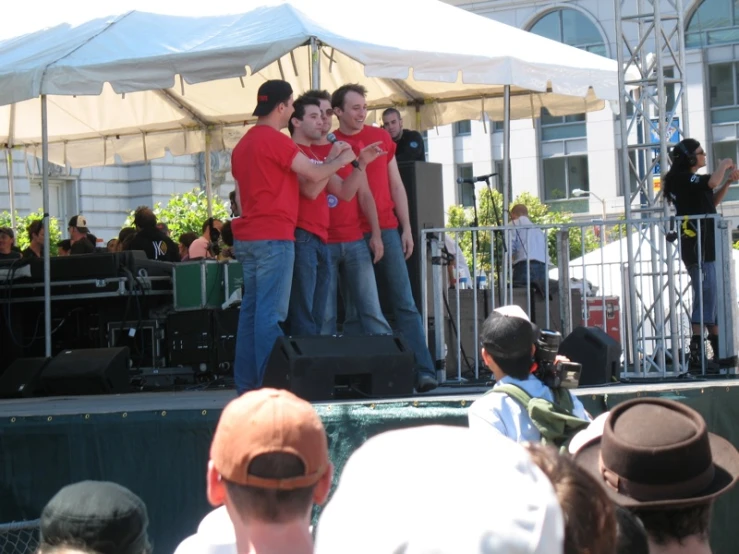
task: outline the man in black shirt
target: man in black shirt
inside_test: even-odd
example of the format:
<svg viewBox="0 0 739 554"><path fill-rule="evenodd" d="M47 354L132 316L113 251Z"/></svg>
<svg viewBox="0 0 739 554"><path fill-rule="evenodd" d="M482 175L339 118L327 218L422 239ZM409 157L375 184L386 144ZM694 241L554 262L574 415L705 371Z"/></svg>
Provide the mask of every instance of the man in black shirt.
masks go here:
<svg viewBox="0 0 739 554"><path fill-rule="evenodd" d="M22 253L24 258L43 258L43 251L44 237L45 233L42 220L34 220L28 225L27 230L29 241L29 245Z"/></svg>
<svg viewBox="0 0 739 554"><path fill-rule="evenodd" d="M95 249L95 244L88 238L89 232L86 219L80 215L76 215L69 220L68 229L71 241L70 255L77 255L94 253Z"/></svg>
<svg viewBox="0 0 739 554"><path fill-rule="evenodd" d="M14 233L9 227L0 227L0 260L15 259L22 257L20 253L13 249Z"/></svg>
<svg viewBox="0 0 739 554"><path fill-rule="evenodd" d="M151 209L145 206L141 206L135 210L134 219L134 224L137 230L136 234L127 247L128 250L143 250L146 254L147 258L154 260L161 261L180 262L180 257L177 245L163 232L157 228L157 220L155 215Z"/></svg>
<svg viewBox="0 0 739 554"><path fill-rule="evenodd" d="M684 217L717 214L716 208L728 192L729 183L739 180L739 172L731 159L722 160L713 174L699 175L697 171L706 166L706 154L699 142L693 139L683 139L671 152L672 165L665 178L664 194L667 200L673 204L681 224L680 249L682 259L690 276L694 300L691 318L692 332L690 347L690 364L694 367L702 367L703 324L708 330L708 338L714 353L713 362L719 362L717 312L715 256L715 222L713 218L691 219ZM717 369L713 363L710 369Z"/></svg>
<svg viewBox="0 0 739 554"><path fill-rule="evenodd" d="M402 119L398 110L394 108L388 108L382 113L383 127L391 136L396 145L396 152L395 157L398 162L409 161L426 161L423 138L421 134L416 131L403 129L403 124Z"/></svg>

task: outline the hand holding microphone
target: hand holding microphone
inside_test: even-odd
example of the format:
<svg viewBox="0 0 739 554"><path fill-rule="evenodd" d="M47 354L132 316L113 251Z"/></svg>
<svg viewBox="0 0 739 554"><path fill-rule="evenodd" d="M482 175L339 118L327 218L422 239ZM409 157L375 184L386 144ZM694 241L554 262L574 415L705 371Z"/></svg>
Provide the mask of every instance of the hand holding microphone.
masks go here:
<svg viewBox="0 0 739 554"><path fill-rule="evenodd" d="M334 133L329 133L326 138L333 146L330 155L333 153L338 160L342 162L342 166L351 163L355 168L359 168L359 164L353 151L348 143L342 141L338 141ZM336 148L337 152L334 151Z"/></svg>

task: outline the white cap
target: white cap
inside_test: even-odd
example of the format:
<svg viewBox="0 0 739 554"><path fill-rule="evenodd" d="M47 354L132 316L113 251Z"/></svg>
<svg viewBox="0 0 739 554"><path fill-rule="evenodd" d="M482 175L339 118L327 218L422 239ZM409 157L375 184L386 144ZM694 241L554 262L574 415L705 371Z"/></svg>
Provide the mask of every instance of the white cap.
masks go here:
<svg viewBox="0 0 739 554"><path fill-rule="evenodd" d="M527 451L520 445L503 436L481 439L467 427L425 426L383 433L371 439L351 455L343 471L335 493L321 514L317 528L314 554L390 554L401 551L405 554L559 554L563 553L564 519L551 483L532 461Z"/></svg>
<svg viewBox="0 0 739 554"><path fill-rule="evenodd" d="M603 435L605 424L610 412L605 412L596 417L586 428L576 434L571 440L568 447L569 453L574 456L583 446L595 439L599 438Z"/></svg>
<svg viewBox="0 0 739 554"><path fill-rule="evenodd" d="M221 506L207 514L201 522L198 528L197 534L191 536L182 541L177 548L174 554L237 554L235 534L232 522L225 506Z"/></svg>
<svg viewBox="0 0 739 554"><path fill-rule="evenodd" d="M529 316L526 313L520 306L513 304L507 305L496 308L494 311L504 316L520 318L530 322Z"/></svg>

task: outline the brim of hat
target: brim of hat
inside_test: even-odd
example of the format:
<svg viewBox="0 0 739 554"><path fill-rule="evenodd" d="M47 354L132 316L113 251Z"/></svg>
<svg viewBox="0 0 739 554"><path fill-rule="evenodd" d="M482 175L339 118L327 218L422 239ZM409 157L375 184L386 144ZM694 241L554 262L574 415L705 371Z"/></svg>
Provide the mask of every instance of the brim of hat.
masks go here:
<svg viewBox="0 0 739 554"><path fill-rule="evenodd" d="M686 498L651 501L640 501L615 491L604 483L599 467L599 462L601 450L601 437L597 438L583 446L574 457L577 464L586 469L604 488L611 499L618 505L626 508L657 509L666 507L673 508L679 508L704 504L716 498L733 487L739 478L739 452L730 442L719 436L709 433L709 439L715 470L714 478L711 484L697 496Z"/></svg>
<svg viewBox="0 0 739 554"><path fill-rule="evenodd" d="M257 105L252 115L257 117L264 116L268 115L272 110L275 106L269 107L266 105Z"/></svg>

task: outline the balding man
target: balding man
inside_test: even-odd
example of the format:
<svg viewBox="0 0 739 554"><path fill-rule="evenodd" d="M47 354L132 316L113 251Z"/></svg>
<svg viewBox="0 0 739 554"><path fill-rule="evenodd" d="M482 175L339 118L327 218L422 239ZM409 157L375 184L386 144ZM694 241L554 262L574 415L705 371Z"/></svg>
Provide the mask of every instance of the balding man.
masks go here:
<svg viewBox="0 0 739 554"><path fill-rule="evenodd" d="M545 234L541 229L535 228L528 216L528 208L522 204L517 204L510 211L511 224L516 228L512 234L511 246L513 265L513 284L528 286L535 283L543 293L544 285L547 278L546 266L547 256L547 243Z"/></svg>

